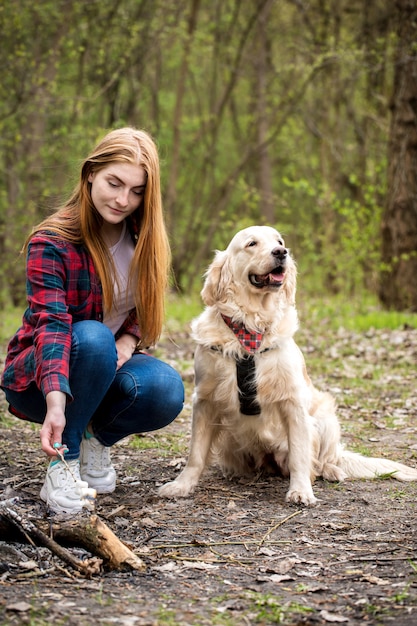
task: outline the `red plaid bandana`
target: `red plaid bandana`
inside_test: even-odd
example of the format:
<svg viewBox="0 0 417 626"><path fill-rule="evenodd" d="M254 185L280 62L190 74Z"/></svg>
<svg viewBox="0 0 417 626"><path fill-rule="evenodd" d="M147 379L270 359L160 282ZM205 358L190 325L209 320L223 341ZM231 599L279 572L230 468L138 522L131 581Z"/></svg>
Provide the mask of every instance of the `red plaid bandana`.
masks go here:
<svg viewBox="0 0 417 626"><path fill-rule="evenodd" d="M243 324L231 321L232 319L224 315L222 315L223 320L227 325L234 333L241 344L249 353L256 353L259 349L263 338L263 334L259 332L252 332L247 329Z"/></svg>

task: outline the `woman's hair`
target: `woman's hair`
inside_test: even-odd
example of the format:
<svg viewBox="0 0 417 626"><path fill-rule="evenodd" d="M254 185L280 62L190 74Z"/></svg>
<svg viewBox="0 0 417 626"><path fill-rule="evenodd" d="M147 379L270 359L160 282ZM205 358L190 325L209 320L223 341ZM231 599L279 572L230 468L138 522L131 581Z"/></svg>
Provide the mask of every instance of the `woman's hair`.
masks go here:
<svg viewBox="0 0 417 626"><path fill-rule="evenodd" d="M160 183L160 170L157 148L152 138L147 132L128 127L110 131L92 151L82 164L80 180L67 202L52 215L36 226L26 242L25 249L35 233L46 230L74 244L84 243L90 253L102 285L104 309L108 311L113 306L114 279L114 268L109 251L100 234L102 218L94 206L91 196L91 183L87 180L92 172L97 172L115 162L131 163L142 167L146 173L146 185L143 199L137 210L127 218L129 227L136 240L135 250L129 274L129 282L134 298L141 335L141 346L149 346L156 342L161 334L164 316L164 301L170 266L170 249L163 214Z"/></svg>

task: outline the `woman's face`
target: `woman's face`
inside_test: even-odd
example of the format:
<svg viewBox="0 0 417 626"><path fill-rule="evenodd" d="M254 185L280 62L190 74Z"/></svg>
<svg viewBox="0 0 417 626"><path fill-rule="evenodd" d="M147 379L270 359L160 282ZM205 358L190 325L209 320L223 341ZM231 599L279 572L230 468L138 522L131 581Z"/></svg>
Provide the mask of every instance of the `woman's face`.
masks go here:
<svg viewBox="0 0 417 626"><path fill-rule="evenodd" d="M143 167L128 163L121 163L117 162L90 174L88 180L91 184L91 195L94 206L104 221L103 225L104 229L109 229L119 230L125 218L132 214L140 205L143 199L146 185L146 173Z"/></svg>

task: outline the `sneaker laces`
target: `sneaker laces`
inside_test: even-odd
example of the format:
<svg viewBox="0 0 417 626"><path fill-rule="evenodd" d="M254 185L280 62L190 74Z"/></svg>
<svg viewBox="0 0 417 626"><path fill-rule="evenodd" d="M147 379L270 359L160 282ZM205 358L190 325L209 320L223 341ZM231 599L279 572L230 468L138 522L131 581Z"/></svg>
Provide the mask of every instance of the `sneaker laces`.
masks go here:
<svg viewBox="0 0 417 626"><path fill-rule="evenodd" d="M95 471L99 471L108 470L112 466L111 462L110 453L110 448L102 445L96 438L87 439L88 446L87 460L87 468Z"/></svg>
<svg viewBox="0 0 417 626"><path fill-rule="evenodd" d="M97 494L95 489L88 487L88 483L82 480L80 473L80 464L78 459L67 461L65 460L64 455L67 450L63 446L59 447L54 445L59 461L56 470L58 475L62 480L62 484L61 489L66 493L75 489L76 493L79 493L83 507L93 511L95 507L95 502Z"/></svg>
<svg viewBox="0 0 417 626"><path fill-rule="evenodd" d="M55 471L60 480L62 490L67 492L74 489L79 490L83 484L80 473L79 463L77 459L70 461L64 461L61 459L58 463L58 465Z"/></svg>

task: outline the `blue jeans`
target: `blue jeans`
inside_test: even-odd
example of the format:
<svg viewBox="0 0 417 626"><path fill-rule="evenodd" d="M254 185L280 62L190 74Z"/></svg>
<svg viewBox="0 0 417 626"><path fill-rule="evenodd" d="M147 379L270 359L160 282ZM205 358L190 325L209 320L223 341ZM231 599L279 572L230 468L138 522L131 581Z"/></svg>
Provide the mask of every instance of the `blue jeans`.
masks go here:
<svg viewBox="0 0 417 626"><path fill-rule="evenodd" d="M184 400L184 388L180 375L170 366L152 356L143 353L135 354L116 372L117 355L114 336L104 324L94 321L81 321L73 325L69 381L73 399L66 407L66 424L62 439L69 450L65 458L69 460L78 458L81 439L88 424L99 441L106 446L110 446L129 435L160 429L173 421L182 409ZM21 392L5 389L6 398L10 405L33 422L43 423L46 412L45 398L34 382L29 388Z"/></svg>

